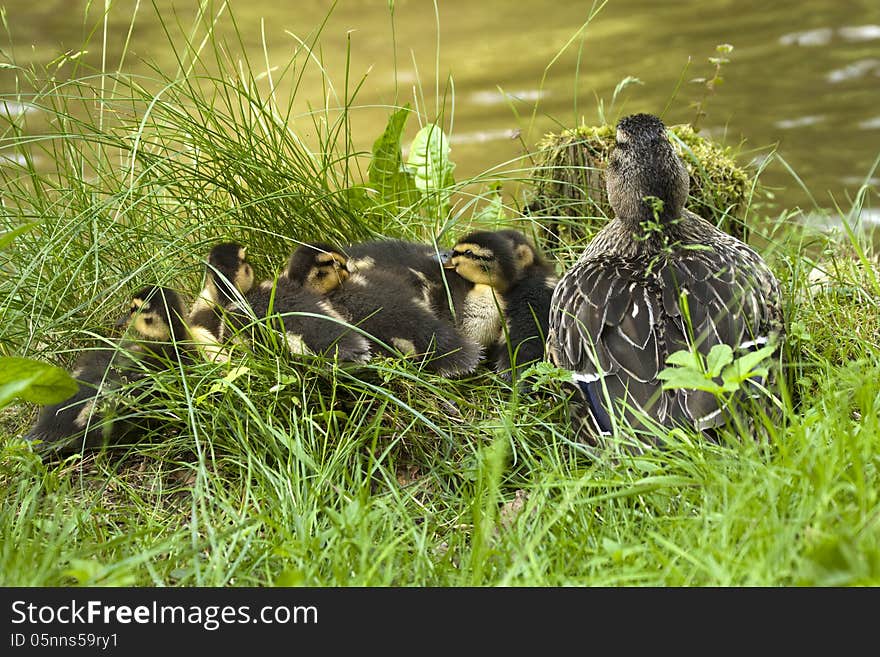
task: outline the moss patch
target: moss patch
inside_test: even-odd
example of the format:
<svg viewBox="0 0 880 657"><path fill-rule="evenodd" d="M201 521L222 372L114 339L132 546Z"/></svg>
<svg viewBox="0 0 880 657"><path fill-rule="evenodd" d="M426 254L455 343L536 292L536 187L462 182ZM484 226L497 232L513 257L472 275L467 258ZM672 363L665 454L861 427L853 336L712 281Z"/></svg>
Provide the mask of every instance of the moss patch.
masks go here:
<svg viewBox="0 0 880 657"><path fill-rule="evenodd" d="M534 217L545 218L555 241L565 243L591 237L613 214L607 199L603 172L607 158L615 144L615 129L613 125L585 126L546 135L538 145L539 161L533 172L535 194L529 208ZM748 192L753 182L751 176L736 163L732 149L700 136L688 125L669 126L674 147L683 160L690 176L689 209L743 240L748 236L743 218Z"/></svg>

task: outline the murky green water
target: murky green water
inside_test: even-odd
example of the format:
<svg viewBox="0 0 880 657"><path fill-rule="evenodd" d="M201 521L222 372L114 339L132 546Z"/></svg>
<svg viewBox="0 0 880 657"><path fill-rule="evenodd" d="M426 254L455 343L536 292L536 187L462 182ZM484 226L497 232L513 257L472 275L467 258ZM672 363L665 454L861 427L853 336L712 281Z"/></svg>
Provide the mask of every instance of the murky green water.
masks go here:
<svg viewBox="0 0 880 657"><path fill-rule="evenodd" d="M355 144L367 148L381 131L390 105L410 101L431 115L442 95L453 108L450 131L457 177L462 178L521 156L549 130L597 121L600 102L611 120L636 110L662 114L667 123L690 122L701 90L687 80L713 72L707 60L721 42L735 47L722 74L726 81L708 101L703 133L733 145L744 142L743 162L764 157L774 146L802 180L819 206L832 207L832 198L844 206L868 175L880 151L880 4L874 0L813 0L779 1L736 0L657 2L642 0L609 0L581 33L594 2L438 0L438 17L428 0L394 2L393 22L388 0L340 0L324 26L318 43L324 67L341 95L345 84L346 50L350 48L350 80L367 76L355 102L352 127ZM96 22L105 3L94 2L86 20L83 0L0 1L5 7L17 62L47 62L66 50L78 50L86 30ZM330 3L309 1L232 0L231 6L254 69L285 64L298 44L293 34L307 41L326 17ZM124 69L145 70L138 58L150 60L173 75L175 61L151 4L141 2ZM773 163L762 179L777 188L778 208L813 208L811 199L782 165ZM112 2L107 40L107 62L118 62L137 1ZM166 23L190 25L197 2L155 0ZM323 101L318 75L304 79L295 103L304 112ZM614 87L628 75L640 79L610 107ZM100 35L92 40L90 57L99 63ZM870 175L875 207L879 172ZM280 85L277 94L290 94L290 85ZM229 33L227 19L218 24Z"/></svg>

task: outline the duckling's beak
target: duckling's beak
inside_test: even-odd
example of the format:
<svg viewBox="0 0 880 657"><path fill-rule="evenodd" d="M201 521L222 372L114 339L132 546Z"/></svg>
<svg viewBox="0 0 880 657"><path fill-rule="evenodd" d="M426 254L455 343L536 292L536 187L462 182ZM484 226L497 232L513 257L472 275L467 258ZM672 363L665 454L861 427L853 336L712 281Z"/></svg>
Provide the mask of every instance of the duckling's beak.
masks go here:
<svg viewBox="0 0 880 657"><path fill-rule="evenodd" d="M129 321L132 315L128 312L123 315L116 321L115 326L118 328L124 327Z"/></svg>
<svg viewBox="0 0 880 657"><path fill-rule="evenodd" d="M445 250L434 253L434 257L437 262L441 264L445 264L452 255L452 250Z"/></svg>

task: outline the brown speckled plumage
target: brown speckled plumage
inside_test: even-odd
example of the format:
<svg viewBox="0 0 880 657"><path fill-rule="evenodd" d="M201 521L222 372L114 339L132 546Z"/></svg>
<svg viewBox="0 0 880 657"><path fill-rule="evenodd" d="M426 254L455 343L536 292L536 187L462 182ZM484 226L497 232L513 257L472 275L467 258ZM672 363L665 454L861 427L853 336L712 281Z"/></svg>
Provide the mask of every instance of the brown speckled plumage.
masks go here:
<svg viewBox="0 0 880 657"><path fill-rule="evenodd" d="M782 338L784 331L779 283L761 257L750 247L683 208L689 190L686 170L669 143L663 123L655 116L640 114L624 118L618 123L617 146L609 161L606 177L609 198L616 215L593 239L573 267L562 277L553 294L547 350L551 361L573 373L572 423L577 436L595 445L603 433L609 433L623 406L626 419L637 431L652 423L667 427L681 425L709 431L728 421L714 394L693 390L663 390L658 375L667 366L666 357L693 344L705 356L715 344L727 344L738 354Z"/></svg>

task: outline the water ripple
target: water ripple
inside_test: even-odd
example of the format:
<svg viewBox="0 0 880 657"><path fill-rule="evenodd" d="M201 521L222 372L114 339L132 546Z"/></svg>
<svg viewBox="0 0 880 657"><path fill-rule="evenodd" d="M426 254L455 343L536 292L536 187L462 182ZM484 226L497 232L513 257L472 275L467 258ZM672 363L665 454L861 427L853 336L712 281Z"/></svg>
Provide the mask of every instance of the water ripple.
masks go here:
<svg viewBox="0 0 880 657"><path fill-rule="evenodd" d="M880 59L869 58L860 60L839 69L835 69L826 75L826 79L832 83L837 83L863 77L871 73L880 76Z"/></svg>
<svg viewBox="0 0 880 657"><path fill-rule="evenodd" d="M808 115L791 119L784 119L775 122L775 126L780 129L788 129L811 126L825 121L827 116L821 115Z"/></svg>
<svg viewBox="0 0 880 657"><path fill-rule="evenodd" d="M37 110L35 106L28 104L10 100L0 99L0 117L11 119L30 113Z"/></svg>
<svg viewBox="0 0 880 657"><path fill-rule="evenodd" d="M880 129L880 115L872 118L862 121L858 123L858 127L862 129Z"/></svg>
<svg viewBox="0 0 880 657"><path fill-rule="evenodd" d="M783 35L779 40L782 45L815 46L827 45L831 40L833 33L832 28L821 28L812 30L791 33Z"/></svg>
<svg viewBox="0 0 880 657"><path fill-rule="evenodd" d="M471 102L478 105L494 105L506 103L512 100L516 100L528 102L533 102L542 99L548 95L548 91L535 89L531 90L526 89L517 91L507 92L485 90L475 92L470 95Z"/></svg>
<svg viewBox="0 0 880 657"><path fill-rule="evenodd" d="M450 144L465 144L482 143L494 141L514 139L518 136L520 131L517 129L499 129L497 130L490 130L478 131L466 133L454 134L449 137Z"/></svg>
<svg viewBox="0 0 880 657"><path fill-rule="evenodd" d="M790 33L784 35L779 38L779 42L783 45L788 46L792 45L809 47L824 46L830 43L835 34L847 42L860 42L880 39L880 25L861 25L859 26L847 26L834 29L828 27Z"/></svg>
<svg viewBox="0 0 880 657"><path fill-rule="evenodd" d="M852 26L839 28L838 33L841 37L847 40L856 42L880 39L880 26L876 25L865 25L861 26Z"/></svg>
<svg viewBox="0 0 880 657"><path fill-rule="evenodd" d="M23 154L18 153L11 155L0 153L0 165L13 165L26 166L28 162Z"/></svg>
<svg viewBox="0 0 880 657"><path fill-rule="evenodd" d="M871 177L866 180L864 176L861 177L857 176L845 176L840 179L842 183L849 186L859 186L863 185L874 186L880 184L880 178L876 177Z"/></svg>

